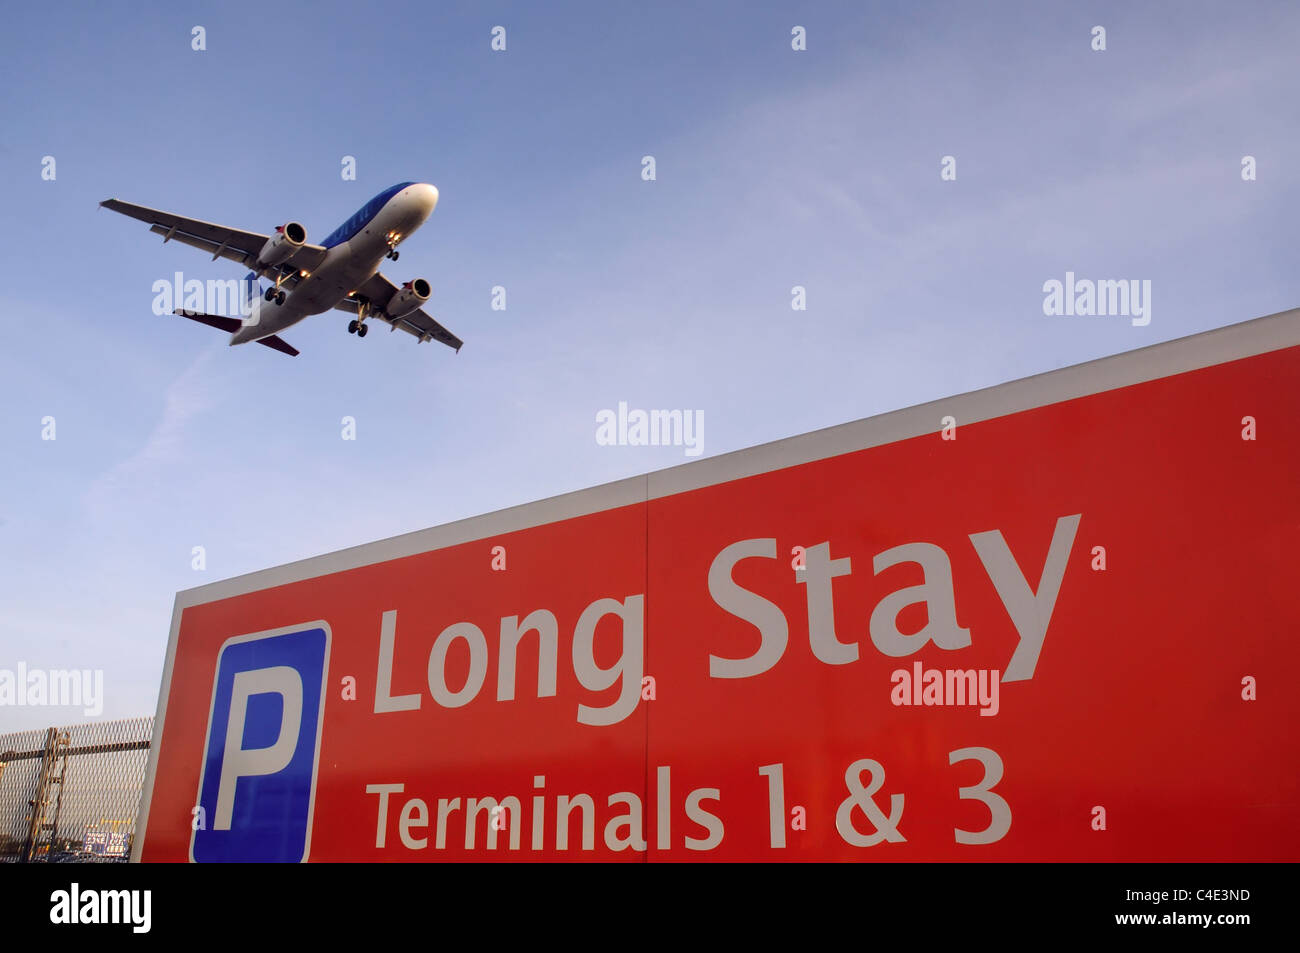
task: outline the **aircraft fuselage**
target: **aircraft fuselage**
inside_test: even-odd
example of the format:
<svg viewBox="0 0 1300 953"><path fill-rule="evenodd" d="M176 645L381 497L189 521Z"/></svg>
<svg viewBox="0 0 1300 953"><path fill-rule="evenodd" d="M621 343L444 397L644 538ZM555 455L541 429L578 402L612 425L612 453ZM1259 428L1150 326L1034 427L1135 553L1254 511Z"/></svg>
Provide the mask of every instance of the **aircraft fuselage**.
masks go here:
<svg viewBox="0 0 1300 953"><path fill-rule="evenodd" d="M423 183L409 183L376 196L322 243L328 250L321 264L287 293L283 304L258 298L254 303L256 309L246 324L232 335L231 345L256 341L277 333L312 315L323 313L335 307L376 273L389 252L427 220L437 203L438 191L434 186Z"/></svg>

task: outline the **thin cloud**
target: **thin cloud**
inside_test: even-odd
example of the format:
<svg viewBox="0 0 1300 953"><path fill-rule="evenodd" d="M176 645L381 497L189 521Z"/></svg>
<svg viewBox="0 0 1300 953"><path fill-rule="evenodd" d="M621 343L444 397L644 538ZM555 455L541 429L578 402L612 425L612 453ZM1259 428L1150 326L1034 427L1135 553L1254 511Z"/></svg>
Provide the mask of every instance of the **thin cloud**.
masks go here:
<svg viewBox="0 0 1300 953"><path fill-rule="evenodd" d="M190 423L198 416L217 405L222 388L216 384L207 372L207 366L221 348L211 347L204 350L168 387L165 393L161 418L140 449L96 478L85 494L85 505L93 518L102 518L108 515L121 495L128 492L138 494L142 486L147 487L159 471L183 459L186 435Z"/></svg>

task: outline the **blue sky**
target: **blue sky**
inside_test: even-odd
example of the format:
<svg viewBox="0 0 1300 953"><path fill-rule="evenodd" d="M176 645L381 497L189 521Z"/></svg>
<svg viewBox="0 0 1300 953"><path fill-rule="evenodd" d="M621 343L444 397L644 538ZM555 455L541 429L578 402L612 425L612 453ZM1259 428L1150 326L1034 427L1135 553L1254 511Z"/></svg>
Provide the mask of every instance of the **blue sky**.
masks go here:
<svg viewBox="0 0 1300 953"><path fill-rule="evenodd" d="M1283 310L1300 299L1293 217L1300 191L1300 90L1294 61L1300 8L1286 3L1031 3L281 4L27 4L6 12L0 90L5 335L0 347L0 667L104 669L106 718L153 713L176 590L683 462L682 447L599 447L594 415L616 405L703 411L705 457ZM363 341L345 333L342 313L312 318L282 335L303 352L296 360L261 347L228 348L222 333L150 310L157 279L240 277L238 270L97 207L108 196L264 233L292 217L317 241L382 188L405 179L434 182L442 194L436 213L384 271L398 281L424 275L435 289L428 310L467 342L461 354L378 329ZM1042 284L1065 275L1152 281L1152 323L1139 329L1122 317L1045 317ZM78 709L0 707L0 732L84 720ZM941 156L957 157L957 181L940 181ZM807 311L791 311L791 286L807 287ZM807 51L790 50L793 25L807 28ZM507 311L489 308L493 285L507 288ZM1241 181L1242 156L1257 158L1257 181ZM342 156L357 157L357 181L340 178ZM1107 27L1107 51L1089 48L1095 24ZM506 52L488 48L496 24L507 28ZM641 180L641 156L656 157L657 180ZM357 441L340 439L342 416L357 419ZM191 569L192 546L206 547L207 570ZM206 28L206 51L191 50L192 26ZM57 440L40 439L44 416L56 417ZM56 158L55 181L40 177L45 155Z"/></svg>

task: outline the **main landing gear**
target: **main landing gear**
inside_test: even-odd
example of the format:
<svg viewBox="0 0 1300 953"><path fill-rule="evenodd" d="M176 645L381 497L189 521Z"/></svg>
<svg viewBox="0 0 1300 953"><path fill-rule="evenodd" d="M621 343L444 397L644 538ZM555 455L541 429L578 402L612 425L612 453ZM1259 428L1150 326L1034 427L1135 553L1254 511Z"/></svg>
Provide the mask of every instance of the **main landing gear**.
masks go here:
<svg viewBox="0 0 1300 953"><path fill-rule="evenodd" d="M361 299L358 303L358 318L350 321L348 325L348 332L362 337L366 336L368 328L364 322L369 314L369 305L367 300Z"/></svg>
<svg viewBox="0 0 1300 953"><path fill-rule="evenodd" d="M281 283L283 279L283 274L277 276L276 281L274 286L267 289L264 295L264 300L268 302L275 301L276 304L283 305L286 299L286 292L281 289Z"/></svg>

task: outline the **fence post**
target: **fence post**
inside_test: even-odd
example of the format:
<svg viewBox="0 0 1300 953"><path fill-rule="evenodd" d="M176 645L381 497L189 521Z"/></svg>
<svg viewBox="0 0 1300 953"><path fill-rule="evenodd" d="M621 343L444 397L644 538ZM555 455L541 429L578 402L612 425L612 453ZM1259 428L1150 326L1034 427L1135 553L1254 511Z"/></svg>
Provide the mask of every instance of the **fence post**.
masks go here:
<svg viewBox="0 0 1300 953"><path fill-rule="evenodd" d="M47 732L37 786L31 805L31 815L28 833L21 858L21 862L31 862L40 830L44 821L45 805L48 795L47 791L52 764L55 759L55 751L58 734L56 727L49 727Z"/></svg>

